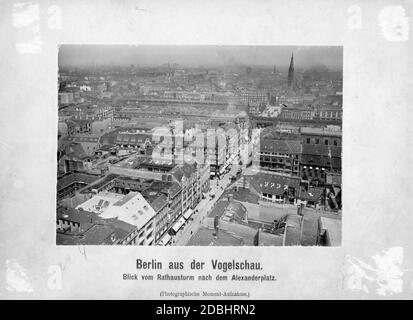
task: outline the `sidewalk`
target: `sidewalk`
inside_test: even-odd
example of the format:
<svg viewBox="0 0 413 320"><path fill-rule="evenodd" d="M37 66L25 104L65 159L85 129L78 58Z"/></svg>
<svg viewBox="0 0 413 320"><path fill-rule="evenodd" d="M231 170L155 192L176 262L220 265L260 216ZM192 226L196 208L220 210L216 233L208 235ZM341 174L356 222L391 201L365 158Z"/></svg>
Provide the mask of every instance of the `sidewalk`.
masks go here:
<svg viewBox="0 0 413 320"><path fill-rule="evenodd" d="M217 179L211 180L211 189L208 194L213 194L216 196L211 200L208 195L206 199L202 199L198 205L194 209L194 211L198 210L198 212L192 215L193 221L189 220L187 225L184 226L173 239L176 242L172 245L179 246L185 246L189 241L193 234L195 234L199 229L203 222L203 221L218 200L229 186L231 185L230 180L230 176L234 174L237 170L236 166L233 166L230 172L224 176L221 180L218 180L218 187L217 184Z"/></svg>

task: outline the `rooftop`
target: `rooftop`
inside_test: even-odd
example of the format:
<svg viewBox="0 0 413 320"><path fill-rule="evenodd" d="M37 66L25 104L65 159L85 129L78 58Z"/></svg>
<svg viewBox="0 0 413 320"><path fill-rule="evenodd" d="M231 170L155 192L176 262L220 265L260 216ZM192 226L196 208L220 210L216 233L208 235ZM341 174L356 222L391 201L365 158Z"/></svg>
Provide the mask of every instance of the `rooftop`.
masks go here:
<svg viewBox="0 0 413 320"><path fill-rule="evenodd" d="M153 190L149 188L142 192L143 197L145 198L155 211L156 213L160 210L167 204L168 198L165 194L158 191Z"/></svg>
<svg viewBox="0 0 413 320"><path fill-rule="evenodd" d="M113 174L109 174L98 180L96 180L95 183L90 184L87 188L83 190L83 194L85 192L89 192L93 189L99 189L106 184L118 177L117 175Z"/></svg>
<svg viewBox="0 0 413 320"><path fill-rule="evenodd" d="M332 156L331 160L329 157L325 156L315 155L311 155L303 154L301 158L301 165L307 166L311 166L318 167L316 166L322 167L326 167L341 168L341 158Z"/></svg>
<svg viewBox="0 0 413 320"><path fill-rule="evenodd" d="M77 206L76 209L85 211L94 212L99 214L103 212L113 205L118 201L124 197L124 195L108 192L102 192L98 194L93 196L88 200Z"/></svg>
<svg viewBox="0 0 413 320"><path fill-rule="evenodd" d="M322 196L324 191L322 188L310 187L309 187L307 191L306 191L304 187L301 187L298 195L298 199L305 201L318 201L321 197Z"/></svg>
<svg viewBox="0 0 413 320"><path fill-rule="evenodd" d="M261 139L260 142L260 152L273 152L278 153L295 154L299 154L302 152L302 148L301 141L299 140L279 140Z"/></svg>
<svg viewBox="0 0 413 320"><path fill-rule="evenodd" d="M117 218L122 221L126 222L137 227L139 229L141 228L150 220L156 215L155 211L142 195L138 192L131 192L115 203L110 207L102 213L101 217L105 219L113 218Z"/></svg>
<svg viewBox="0 0 413 320"><path fill-rule="evenodd" d="M330 243L331 246L340 246L341 244L341 226L342 224L340 219L336 219L325 217L320 217L320 230L326 230L328 239Z"/></svg>
<svg viewBox="0 0 413 320"><path fill-rule="evenodd" d="M342 136L342 133L341 128L334 128L328 127L330 128L310 127L301 127L300 130L301 134L319 135L324 136Z"/></svg>
<svg viewBox="0 0 413 320"><path fill-rule="evenodd" d="M287 216L287 218L285 227L285 231L284 235L285 239L284 245L287 246L297 246L301 245L301 216L299 216L295 214L291 214Z"/></svg>
<svg viewBox="0 0 413 320"><path fill-rule="evenodd" d="M57 209L56 215L57 219L59 219L80 223L82 229L87 229L87 225L92 224L100 220L97 214L92 212L86 211L80 211L76 209L68 207L64 207L60 206Z"/></svg>
<svg viewBox="0 0 413 320"><path fill-rule="evenodd" d="M220 229L217 239L214 235L216 230L209 228L201 227L191 238L187 244L189 246L239 246L243 245L243 240L232 235Z"/></svg>
<svg viewBox="0 0 413 320"><path fill-rule="evenodd" d="M219 225L219 229L218 238L220 238L221 234L230 235L240 242L236 245L253 246L257 244L255 243L258 229L248 226L248 225L220 220ZM259 245L282 246L282 237L276 235L270 234L266 232L260 231L259 241ZM213 231L213 218L208 218L210 219L205 220L206 227ZM226 245L224 244L214 244L212 245Z"/></svg>
<svg viewBox="0 0 413 320"><path fill-rule="evenodd" d="M252 176L248 176L249 182L259 191L263 193L273 194L278 195L283 195L286 190L290 187L294 188L298 188L301 180L299 177L294 177L286 176L268 172L262 173L264 172L258 172L257 174Z"/></svg>
<svg viewBox="0 0 413 320"><path fill-rule="evenodd" d="M302 150L302 154L305 155L314 155L325 156L329 156L329 152L331 151L332 158L333 157L337 157L341 158L342 148L339 146L318 145L305 144L304 143Z"/></svg>
<svg viewBox="0 0 413 320"><path fill-rule="evenodd" d="M114 244L115 240L113 242L110 236L114 233L114 228L112 225L104 224L95 224L79 239L79 243L77 244L90 245L107 245Z"/></svg>
<svg viewBox="0 0 413 320"><path fill-rule="evenodd" d="M159 181L155 181L151 184L150 188L151 190L155 190L161 192L167 193L172 197L173 197L178 193L182 190L181 189L180 185L176 182L169 182Z"/></svg>
<svg viewBox="0 0 413 320"><path fill-rule="evenodd" d="M171 172L177 180L178 181L180 182L184 176L188 178L192 176L192 174L196 172L196 163L192 164L187 163L185 162L184 164L176 166Z"/></svg>
<svg viewBox="0 0 413 320"><path fill-rule="evenodd" d="M57 183L57 189L58 191L65 188L70 185L74 183L80 183L89 184L101 178L99 177L101 176L84 173L76 172L70 172L59 177Z"/></svg>

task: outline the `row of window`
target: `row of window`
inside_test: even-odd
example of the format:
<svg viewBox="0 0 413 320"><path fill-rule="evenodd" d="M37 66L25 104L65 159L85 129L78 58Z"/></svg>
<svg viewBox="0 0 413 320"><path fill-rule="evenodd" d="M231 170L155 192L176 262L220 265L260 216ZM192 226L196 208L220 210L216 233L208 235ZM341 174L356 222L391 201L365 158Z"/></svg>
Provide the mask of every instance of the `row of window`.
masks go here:
<svg viewBox="0 0 413 320"><path fill-rule="evenodd" d="M275 162L282 163L291 164L291 160L289 159L284 159L269 157L260 157L261 162L262 161L271 162ZM295 160L293 162L295 165L299 163L297 162L299 161Z"/></svg>
<svg viewBox="0 0 413 320"><path fill-rule="evenodd" d="M329 139L324 139L324 145L329 145L330 143ZM320 140L319 138L315 138L314 141L315 144L320 144ZM312 142L311 143L311 138L307 138L306 140L306 144L311 144ZM338 142L337 140L333 140L333 144L334 146L338 146Z"/></svg>

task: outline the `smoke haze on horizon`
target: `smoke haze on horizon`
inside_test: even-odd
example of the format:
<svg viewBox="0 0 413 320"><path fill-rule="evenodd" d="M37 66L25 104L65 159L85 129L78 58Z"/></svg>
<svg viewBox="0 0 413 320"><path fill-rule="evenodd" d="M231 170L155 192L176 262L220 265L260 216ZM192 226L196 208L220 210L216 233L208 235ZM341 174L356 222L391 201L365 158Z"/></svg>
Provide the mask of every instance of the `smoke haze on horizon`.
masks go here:
<svg viewBox="0 0 413 320"><path fill-rule="evenodd" d="M294 53L294 63L297 68L310 68L314 66L323 66L333 69L342 69L343 57L343 48L338 46L186 46L124 45L74 45L61 45L59 49L59 67L74 66L82 67L86 66L103 65L126 66L132 65L139 66L158 66L169 62L191 67L204 66L227 66L234 65L257 66L271 66L284 67L289 65L291 54Z"/></svg>

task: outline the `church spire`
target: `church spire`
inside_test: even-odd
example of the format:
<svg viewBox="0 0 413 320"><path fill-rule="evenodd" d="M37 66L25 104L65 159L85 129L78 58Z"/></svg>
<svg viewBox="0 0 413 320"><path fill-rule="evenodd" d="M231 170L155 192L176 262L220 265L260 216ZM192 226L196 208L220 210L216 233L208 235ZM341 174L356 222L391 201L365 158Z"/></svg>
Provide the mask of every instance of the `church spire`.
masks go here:
<svg viewBox="0 0 413 320"><path fill-rule="evenodd" d="M292 52L290 64L288 72L288 85L290 88L293 84L294 78L294 67L293 54Z"/></svg>

